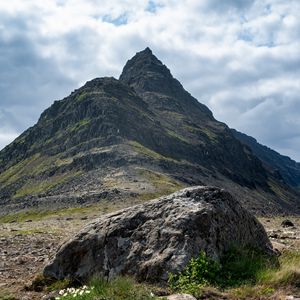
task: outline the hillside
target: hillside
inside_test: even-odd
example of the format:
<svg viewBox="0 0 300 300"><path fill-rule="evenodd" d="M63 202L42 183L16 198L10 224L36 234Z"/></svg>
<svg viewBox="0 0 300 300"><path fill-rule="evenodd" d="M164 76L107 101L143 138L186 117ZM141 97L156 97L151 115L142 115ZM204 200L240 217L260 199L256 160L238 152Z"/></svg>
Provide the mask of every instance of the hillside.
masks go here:
<svg viewBox="0 0 300 300"><path fill-rule="evenodd" d="M40 117L37 124L27 130L0 152L0 212L5 213L24 209L41 208L52 209L93 203L105 199L113 201L127 201L138 198L146 200L159 195L172 192L185 186L207 184L226 188L236 196L244 206L257 213L295 213L300 211L299 195L274 172L268 168L252 153L250 149L238 140L226 125L215 120L211 111L192 97L172 75L167 67L153 55L150 49L146 48L127 62L119 79L111 78L97 78L88 82L62 100L54 102Z"/></svg>
<svg viewBox="0 0 300 300"><path fill-rule="evenodd" d="M257 142L257 140L252 137L232 129L234 136L244 144L246 145L252 150L253 154L257 156L271 172L278 173L282 178L285 182L293 187L298 188L300 187L300 164L286 156L284 156L268 147L261 144Z"/></svg>

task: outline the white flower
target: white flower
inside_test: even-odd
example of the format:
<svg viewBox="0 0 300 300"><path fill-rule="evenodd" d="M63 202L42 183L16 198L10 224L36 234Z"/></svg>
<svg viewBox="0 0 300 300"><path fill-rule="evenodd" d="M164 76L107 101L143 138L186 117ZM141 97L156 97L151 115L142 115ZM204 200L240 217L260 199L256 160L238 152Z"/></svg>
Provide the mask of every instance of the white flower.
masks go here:
<svg viewBox="0 0 300 300"><path fill-rule="evenodd" d="M59 297L55 297L55 300L59 300L61 298Z"/></svg>
<svg viewBox="0 0 300 300"><path fill-rule="evenodd" d="M64 290L60 290L59 293L61 295L63 295L65 291Z"/></svg>
<svg viewBox="0 0 300 300"><path fill-rule="evenodd" d="M90 290L86 290L85 293L88 294L92 292Z"/></svg>
<svg viewBox="0 0 300 300"><path fill-rule="evenodd" d="M64 292L63 297L65 297L69 294L67 293L65 293Z"/></svg>
<svg viewBox="0 0 300 300"><path fill-rule="evenodd" d="M154 297L154 295L151 291L150 293L150 296L153 297Z"/></svg>
<svg viewBox="0 0 300 300"><path fill-rule="evenodd" d="M79 293L79 295L83 295L84 291L82 289Z"/></svg>
<svg viewBox="0 0 300 300"><path fill-rule="evenodd" d="M83 290L88 288L87 287L85 284L82 288Z"/></svg>

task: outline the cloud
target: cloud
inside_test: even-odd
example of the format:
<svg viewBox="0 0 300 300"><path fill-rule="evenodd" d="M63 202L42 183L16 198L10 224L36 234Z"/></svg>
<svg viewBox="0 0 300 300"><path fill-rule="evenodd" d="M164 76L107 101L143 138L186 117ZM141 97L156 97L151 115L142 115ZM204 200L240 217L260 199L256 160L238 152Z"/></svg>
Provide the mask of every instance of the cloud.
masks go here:
<svg viewBox="0 0 300 300"><path fill-rule="evenodd" d="M34 0L12 0L0 3L0 122L0 147L7 143L19 133L35 123L40 113L55 100L68 95L71 91L92 78L106 75L118 77L126 60L145 47L150 46L155 54L170 68L172 72L194 96L211 108L216 118L239 130L256 137L259 141L300 161L300 128L299 124L300 64L300 20L297 15L300 5L299 0L231 0L227 1L207 0L144 0L138 1L122 0L74 0L46 0L42 2Z"/></svg>

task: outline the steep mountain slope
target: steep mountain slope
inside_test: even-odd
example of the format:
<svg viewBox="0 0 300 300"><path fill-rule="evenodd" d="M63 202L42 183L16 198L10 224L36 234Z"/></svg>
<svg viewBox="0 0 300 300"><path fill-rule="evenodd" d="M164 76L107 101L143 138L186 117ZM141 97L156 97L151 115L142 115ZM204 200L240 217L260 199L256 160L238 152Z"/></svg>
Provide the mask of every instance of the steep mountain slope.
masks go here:
<svg viewBox="0 0 300 300"><path fill-rule="evenodd" d="M284 156L273 150L257 142L257 140L252 137L232 129L234 136L244 144L246 145L252 150L253 154L257 156L271 172L278 172L284 181L288 184L299 189L300 185L300 164L286 156Z"/></svg>
<svg viewBox="0 0 300 300"><path fill-rule="evenodd" d="M135 198L147 199L176 190L184 186L198 184L209 184L226 188L237 196L244 205L255 212L266 213L296 212L300 207L297 193L278 178L277 174L270 172L252 152L235 138L231 131L226 125L215 120L209 109L192 97L172 75L168 69L147 48L134 56L125 66L119 80L112 78L97 78L89 82L61 101L57 101L42 114L37 124L27 130L12 143L0 152L0 203L2 213L35 207L44 208L53 208L78 205L85 203L96 202L102 199L129 201Z"/></svg>

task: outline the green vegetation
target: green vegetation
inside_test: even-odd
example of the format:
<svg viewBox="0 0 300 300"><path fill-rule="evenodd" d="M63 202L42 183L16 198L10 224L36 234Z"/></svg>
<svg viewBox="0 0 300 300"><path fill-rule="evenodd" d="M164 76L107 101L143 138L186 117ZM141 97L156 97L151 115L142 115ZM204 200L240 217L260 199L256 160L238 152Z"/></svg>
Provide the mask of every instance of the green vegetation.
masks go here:
<svg viewBox="0 0 300 300"><path fill-rule="evenodd" d="M37 221L47 218L56 217L71 216L78 215L82 216L84 214L91 212L108 210L109 211L115 209L115 205L104 202L105 203L80 207L66 208L54 210L32 210L24 211L16 213L8 214L0 217L0 224L3 223L17 222L20 223L28 221L28 220Z"/></svg>
<svg viewBox="0 0 300 300"><path fill-rule="evenodd" d="M78 289L72 288L65 290L60 291L61 296L55 299L70 300L75 298L77 300L94 300L98 299L113 300L151 300L159 299L153 295L150 289L146 285L138 284L132 279L127 277L119 277L109 281L102 279L96 278L91 280L88 286L84 286Z"/></svg>
<svg viewBox="0 0 300 300"><path fill-rule="evenodd" d="M185 143L190 143L189 141L179 134L173 131L169 130L167 130L168 135L169 135Z"/></svg>
<svg viewBox="0 0 300 300"><path fill-rule="evenodd" d="M205 253L201 252L197 258L192 258L189 263L183 271L177 274L169 274L169 283L172 289L182 292L186 292L195 295L196 297L201 295L201 287L210 285L222 288L236 287L246 284L255 284L259 279L259 275L266 270L273 270L276 265L276 260L274 256L267 255L254 248L241 246L242 247L233 247L222 257L220 262L217 262L207 257Z"/></svg>
<svg viewBox="0 0 300 300"><path fill-rule="evenodd" d="M139 171L139 175L153 185L157 191L153 196L151 192L147 194L153 198L149 199L153 199L157 197L162 195L171 193L183 188L183 184L179 182L172 178L160 173L145 169L140 169Z"/></svg>
<svg viewBox="0 0 300 300"><path fill-rule="evenodd" d="M73 123L69 125L66 129L67 133L74 131L76 131L80 129L80 127L82 127L88 125L91 121L91 119L86 118L84 119L83 119L77 122L78 123Z"/></svg>
<svg viewBox="0 0 300 300"><path fill-rule="evenodd" d="M89 93L85 91L84 91L80 93L81 94L76 97L76 102L80 102L84 100L88 97Z"/></svg>
<svg viewBox="0 0 300 300"><path fill-rule="evenodd" d="M10 292L2 290L4 291L2 291L1 289L0 294L0 300L17 300L17 298L10 293Z"/></svg>
<svg viewBox="0 0 300 300"><path fill-rule="evenodd" d="M25 159L18 163L12 166L0 174L0 182L2 186L6 186L15 182L16 182L24 177L35 177L50 169L54 166L61 167L59 166L70 164L73 159L71 158L62 159L57 156L48 156L37 154ZM28 181L26 185L21 188L21 191L17 191L16 193L20 193L22 195L27 195L31 190L39 192L45 190L49 185L52 186L56 184L55 182L60 181L66 175L58 175L55 177L49 178L48 182L32 182ZM14 196L19 198L19 195ZM25 190L29 189L29 191Z"/></svg>
<svg viewBox="0 0 300 300"><path fill-rule="evenodd" d="M27 172L31 170L35 170L36 166L37 165L38 165L37 161L39 160L40 156L39 154L36 154L12 166L5 171L0 174L0 182L8 184L14 182L21 177L27 174L29 173Z"/></svg>
<svg viewBox="0 0 300 300"><path fill-rule="evenodd" d="M182 272L175 274L169 274L169 284L172 289L177 292L183 292L192 294L196 297L200 297L202 293L206 288L211 287L217 288L222 291L225 291L234 298L243 299L248 297L257 298L274 294L277 290L299 289L300 285L300 250L288 251L284 251L280 257L269 256L253 248L241 247L232 247L224 256L219 263L209 259L202 251L197 258L193 258Z"/></svg>
<svg viewBox="0 0 300 300"><path fill-rule="evenodd" d="M80 175L82 173L79 171L77 172L71 172L63 174L56 175L43 180L35 180L37 181L31 180L27 181L25 185L24 185L19 189L17 190L13 196L13 198L17 198L22 197L29 195L37 195L37 194L45 192L58 185L64 183L70 179Z"/></svg>
<svg viewBox="0 0 300 300"><path fill-rule="evenodd" d="M300 285L300 250L286 250L281 253L278 259L279 263L278 267L274 268L267 267L259 271L256 275L256 283L250 283L228 290L231 294L240 299L246 298L257 299L263 296L272 296L275 292L282 291L290 291L291 294L294 291L299 291Z"/></svg>
<svg viewBox="0 0 300 300"><path fill-rule="evenodd" d="M85 285L78 287L78 282L77 284L67 279L59 281L55 281L46 278L39 274L34 281L30 289L37 291L57 291L58 295L54 298L57 300L100 300L152 300L165 299L156 297L151 291L150 286L143 284L136 283L131 277L118 277L108 281L109 280L97 277L90 280L87 285Z"/></svg>
<svg viewBox="0 0 300 300"><path fill-rule="evenodd" d="M212 284L215 284L217 281L218 273L220 272L221 268L220 264L210 259L206 256L205 252L201 252L197 258L192 258L186 267L183 271L177 274L169 274L169 283L171 288L176 291L193 294L196 297L201 295L201 286Z"/></svg>
<svg viewBox="0 0 300 300"><path fill-rule="evenodd" d="M137 152L149 157L153 158L157 160L167 160L177 162L177 161L171 158L167 157L164 156L144 146L136 141L129 141L128 144L134 147L134 148Z"/></svg>
<svg viewBox="0 0 300 300"><path fill-rule="evenodd" d="M103 199L98 203L85 206L66 208L51 210L29 210L0 216L0 224L13 222L20 223L28 221L28 220L37 221L55 217L74 217L72 218L87 216L96 213L100 215L105 213L109 213L116 210L142 203L146 200L152 199L151 194L145 194L145 200L142 194L139 198L127 198L122 201L112 201Z"/></svg>

